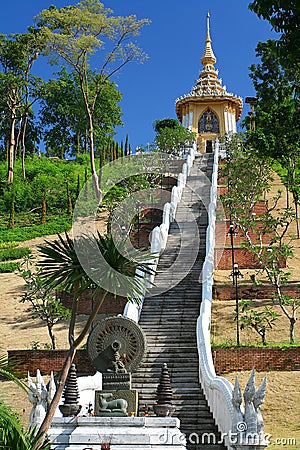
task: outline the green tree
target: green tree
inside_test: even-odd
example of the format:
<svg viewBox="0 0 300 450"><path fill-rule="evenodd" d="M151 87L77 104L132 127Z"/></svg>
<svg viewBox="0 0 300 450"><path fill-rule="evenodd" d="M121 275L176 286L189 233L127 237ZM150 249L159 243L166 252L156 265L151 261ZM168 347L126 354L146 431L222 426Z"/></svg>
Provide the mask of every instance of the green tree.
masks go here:
<svg viewBox="0 0 300 450"><path fill-rule="evenodd" d="M118 17L112 16L112 10L104 8L103 4L97 0L82 0L75 6L68 6L58 9L54 6L42 11L37 18L37 27L43 33L47 46L44 53L52 56L52 63L59 63L66 66L78 74L80 88L88 125L88 135L91 169L95 190L97 197L101 202L102 194L99 187L97 171L95 164L95 128L94 124L95 114L95 105L103 89L108 84L111 77L129 62L135 60L143 61L146 57L132 40L139 32L142 26L148 23L147 19L137 20L135 15L124 17ZM104 49L106 45L107 52L100 64L99 51ZM97 70L90 72L90 65L95 61L99 63ZM92 78L88 77L91 72Z"/></svg>
<svg viewBox="0 0 300 450"><path fill-rule="evenodd" d="M153 125L155 132L159 134L160 133L166 128L169 129L174 129L178 128L179 124L178 120L170 118L166 118L164 119L156 120Z"/></svg>
<svg viewBox="0 0 300 450"><path fill-rule="evenodd" d="M279 315L269 307L264 306L263 310L258 310L250 309L251 305L251 300L243 300L239 302L239 306L241 310L239 319L241 331L246 328L250 328L254 330L258 333L262 340L262 344L265 345L267 344L266 339L266 333L268 329L272 329L276 320L278 319Z"/></svg>
<svg viewBox="0 0 300 450"><path fill-rule="evenodd" d="M289 72L289 76L295 81L299 90L300 74L300 57L299 53L300 33L299 25L300 7L298 0L255 0L250 3L249 8L256 13L259 17L269 21L273 29L280 34L279 38L276 42L276 53L280 56L281 62Z"/></svg>
<svg viewBox="0 0 300 450"><path fill-rule="evenodd" d="M175 119L164 119L160 120L156 120L154 123L154 129L156 133L155 143L158 150L171 154L177 155L183 147L189 143L193 142L195 139L195 134L184 127Z"/></svg>
<svg viewBox="0 0 300 450"><path fill-rule="evenodd" d="M134 277L136 269L150 272L147 263L141 262L141 258L137 258L136 253L129 249L123 248L121 242L118 250L112 237L108 235L103 237L98 234L98 238L79 237L76 242L67 235L64 240L59 234L58 240L51 242L46 241L46 245L39 247L40 253L45 259L38 265L42 268L41 275L49 289L59 288L73 293L73 302L69 327L69 350L61 371L59 383L56 393L50 406L45 419L39 431L39 435L47 431L50 425L64 388L69 369L73 361L77 349L83 342L108 292L115 294L121 289L125 297L132 298L142 293L144 288L144 282L142 278ZM90 254L89 263L94 272L97 271L108 287L103 289L99 284L94 291L94 306L81 332L75 338L75 327L77 312L78 298L81 293L95 285L94 281L89 277L80 262L80 255ZM107 264L105 268L101 268L98 254L95 255L95 245ZM144 254L142 260L146 261Z"/></svg>
<svg viewBox="0 0 300 450"><path fill-rule="evenodd" d="M62 158L66 155L68 156L77 155L86 151L86 146L85 142L88 130L88 123L84 104L81 92L78 74L74 71L69 73L65 70L61 70L56 79L49 80L44 86L40 113L44 139L47 147L47 153L51 156L58 156ZM107 136L113 136L115 126L122 124L121 117L121 110L118 104L122 98L114 83L108 81L99 94L95 103L93 112L94 116L95 149L98 155L107 142ZM90 85L93 86L94 76L89 71L88 76L90 80Z"/></svg>
<svg viewBox="0 0 300 450"><path fill-rule="evenodd" d="M2 112L2 122L7 125L9 130L7 134L8 138L7 151L8 173L7 178L9 183L13 183L13 177L16 154L19 142L21 142L22 164L23 174L25 179L25 171L26 133L29 117L32 112L32 106L36 99L36 89L40 82L38 78L31 75L31 70L34 63L38 57L42 44L40 34L32 30L29 33L12 35L8 37L4 35L0 35L0 66L2 70L0 73L0 109Z"/></svg>
<svg viewBox="0 0 300 450"><path fill-rule="evenodd" d="M270 40L265 43L259 43L257 47L257 56L261 58L261 62L250 67L251 72L250 76L257 94L258 102L256 109L256 130L250 134L251 145L255 147L263 155L277 161L279 170L278 172L287 188L292 194L296 212L297 235L300 239L299 213L300 189L300 100L296 97L295 86L291 81L280 63L280 59L274 50L274 41Z"/></svg>

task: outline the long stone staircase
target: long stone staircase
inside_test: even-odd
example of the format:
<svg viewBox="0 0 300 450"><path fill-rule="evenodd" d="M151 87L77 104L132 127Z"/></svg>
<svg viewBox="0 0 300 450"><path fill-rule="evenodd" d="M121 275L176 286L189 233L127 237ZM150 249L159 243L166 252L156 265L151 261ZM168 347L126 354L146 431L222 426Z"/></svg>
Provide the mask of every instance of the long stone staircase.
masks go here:
<svg viewBox="0 0 300 450"><path fill-rule="evenodd" d="M151 408L155 402L158 382L163 362L168 364L174 398L173 403L176 409L173 415L179 417L181 424L180 429L186 436L188 450L219 450L227 448L218 443L221 438L200 386L199 381L198 352L196 340L196 323L200 308L201 298L201 271L205 256L205 239L208 220L207 209L210 199L210 181L214 156L205 153L202 157L197 155L176 213L176 221L171 224L167 246L159 261L155 283L144 303L139 323L145 333L147 341L147 355L137 372L133 374L133 388L139 390L139 406L141 415L145 405Z"/></svg>

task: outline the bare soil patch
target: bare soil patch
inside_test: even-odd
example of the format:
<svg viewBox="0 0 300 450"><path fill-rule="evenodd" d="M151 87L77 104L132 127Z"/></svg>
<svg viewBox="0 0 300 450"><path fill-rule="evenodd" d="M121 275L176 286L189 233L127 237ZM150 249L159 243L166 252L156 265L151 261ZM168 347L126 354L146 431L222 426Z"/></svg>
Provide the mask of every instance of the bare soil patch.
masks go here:
<svg viewBox="0 0 300 450"><path fill-rule="evenodd" d="M0 351L6 352L7 350L32 348L35 345L39 345L42 349L45 344L50 343L45 323L37 319L32 319L31 314L28 310L29 304L21 304L20 300L25 290L25 283L21 276L16 273L4 274L0 274ZM56 239L56 235L41 237L28 241L24 241L20 245L29 247L32 251L33 255L37 258L38 251L37 246L45 243L45 239L49 241ZM67 344L67 324L62 322L55 326L55 333L57 337L57 342L58 348L64 348ZM84 318L78 317L79 328Z"/></svg>
<svg viewBox="0 0 300 450"><path fill-rule="evenodd" d="M217 345L236 345L236 323L234 319L235 313L235 300L227 300L225 301L213 300L212 317L212 325L211 334L212 342ZM253 309L263 309L265 306L270 307L280 316L275 323L273 328L267 330L266 335L267 344L278 344L289 343L289 321L283 314L279 306L273 306L273 303L271 299L259 300L252 301ZM240 331L240 342L243 346L261 344L262 342L261 338L255 330L248 328ZM298 343L300 339L299 327L296 326L295 339Z"/></svg>

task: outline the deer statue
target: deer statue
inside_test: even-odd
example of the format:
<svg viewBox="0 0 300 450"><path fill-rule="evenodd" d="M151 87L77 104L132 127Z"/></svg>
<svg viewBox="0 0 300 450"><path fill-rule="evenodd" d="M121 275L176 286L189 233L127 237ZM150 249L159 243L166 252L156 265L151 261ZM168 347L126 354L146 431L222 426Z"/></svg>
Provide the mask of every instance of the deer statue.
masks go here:
<svg viewBox="0 0 300 450"><path fill-rule="evenodd" d="M109 398L113 396L113 394L111 393L100 393L99 398L99 411L105 413L122 412L125 416L129 415L127 413L128 402L124 399L116 399L108 401L106 400Z"/></svg>

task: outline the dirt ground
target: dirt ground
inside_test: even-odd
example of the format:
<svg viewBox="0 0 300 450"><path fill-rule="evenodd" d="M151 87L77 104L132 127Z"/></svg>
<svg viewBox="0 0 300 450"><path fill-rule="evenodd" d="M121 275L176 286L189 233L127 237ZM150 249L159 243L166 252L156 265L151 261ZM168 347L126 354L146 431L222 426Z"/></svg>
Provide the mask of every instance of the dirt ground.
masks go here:
<svg viewBox="0 0 300 450"><path fill-rule="evenodd" d="M42 349L45 344L50 344L46 326L42 321L37 319L32 319L31 314L28 310L29 304L19 303L23 293L24 293L26 284L19 274L13 273L5 274L0 274L0 353L8 351L6 350L23 349L29 349L38 346ZM57 339L57 344L58 348L64 348L67 343L67 325L63 322L57 324L54 328ZM36 261L37 259L37 246L43 244L46 240L54 240L56 235L53 236L41 237L28 241L22 242L19 246L27 246L31 249ZM78 324L82 324L83 318L79 317Z"/></svg>

